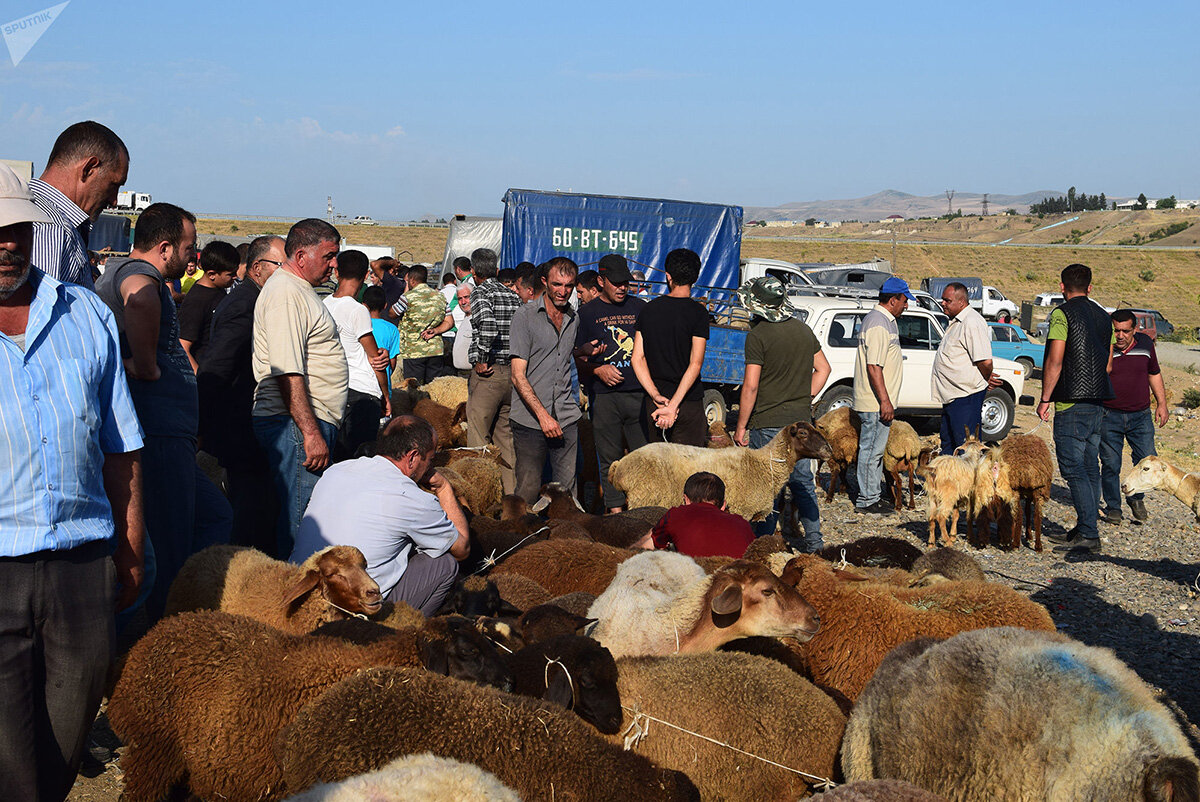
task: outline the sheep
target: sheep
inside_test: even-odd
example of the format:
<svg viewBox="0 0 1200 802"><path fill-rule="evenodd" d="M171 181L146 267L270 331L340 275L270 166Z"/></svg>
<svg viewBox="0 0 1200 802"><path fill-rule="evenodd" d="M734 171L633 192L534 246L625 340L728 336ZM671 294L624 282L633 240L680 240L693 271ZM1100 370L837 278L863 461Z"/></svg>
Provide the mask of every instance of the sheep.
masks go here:
<svg viewBox="0 0 1200 802"><path fill-rule="evenodd" d="M771 554L778 553L792 553L792 549L784 540L781 534L776 533L757 537L747 548L743 555L742 559L766 565Z"/></svg>
<svg viewBox="0 0 1200 802"><path fill-rule="evenodd" d="M397 602L385 601L379 612L369 617L371 621L396 629L423 626L427 620L423 613L402 601Z"/></svg>
<svg viewBox="0 0 1200 802"><path fill-rule="evenodd" d="M457 409L459 404L466 404L468 395L467 379L457 376L440 376L418 388L419 392L433 402L452 410Z"/></svg>
<svg viewBox="0 0 1200 802"><path fill-rule="evenodd" d="M530 508L533 512L544 514L549 518L574 522L584 528L594 541L620 548L627 548L641 541L654 527L639 516L631 516L626 513L618 513L600 516L587 513L581 509L576 499L560 483L552 482L541 487L539 500Z"/></svg>
<svg viewBox="0 0 1200 802"><path fill-rule="evenodd" d="M901 780L887 779L877 779L844 784L822 794L820 798L821 802L948 802L947 798Z"/></svg>
<svg viewBox="0 0 1200 802"><path fill-rule="evenodd" d="M661 766L686 772L706 799L747 800L795 799L807 795L814 784L833 777L846 718L834 701L807 681L778 663L753 655L715 652L665 657L622 658L618 662L618 689L626 712L622 734L610 738L614 743L632 742L631 749ZM769 761L804 772L806 776L772 765ZM690 733L709 737L727 746L712 743Z"/></svg>
<svg viewBox="0 0 1200 802"><path fill-rule="evenodd" d="M626 517L637 518L646 522L652 527L657 524L668 511L668 507L664 506L649 505L638 507L630 507L623 513ZM675 500L672 505L679 503L680 499Z"/></svg>
<svg viewBox="0 0 1200 802"><path fill-rule="evenodd" d="M976 479L976 465L958 455L943 455L934 458L921 469L926 479L928 522L928 533L927 546L932 547L936 544L935 525L942 535L942 540L947 544L953 544L959 515L959 506L968 506L968 539L971 535L974 512L974 499Z"/></svg>
<svg viewBox="0 0 1200 802"><path fill-rule="evenodd" d="M471 575L457 580L438 613L442 614L458 614L471 618L483 616L521 615L521 609L503 600L496 584L492 581L476 575Z"/></svg>
<svg viewBox="0 0 1200 802"><path fill-rule="evenodd" d="M162 620L132 648L106 711L114 730L128 746L121 760L128 800L157 800L167 796L176 784L187 782L192 793L203 798L279 799L286 790L271 751L272 738L305 704L338 680L372 666L400 665L510 686L512 677L492 647L462 618L433 618L420 629L397 630L353 619L325 624L324 633L348 627L360 636L361 646L331 635L289 635L248 617L206 611L181 614Z"/></svg>
<svg viewBox="0 0 1200 802"><path fill-rule="evenodd" d="M735 445L729 433L725 427L725 422L722 420L715 420L710 423L708 429L708 436L707 447L712 448L727 448Z"/></svg>
<svg viewBox="0 0 1200 802"><path fill-rule="evenodd" d="M586 613L596 599L598 595L580 591L559 595L551 599L547 603L557 606L566 611L577 615L586 617Z"/></svg>
<svg viewBox="0 0 1200 802"><path fill-rule="evenodd" d="M198 610L218 610L251 617L285 632L304 635L322 624L352 615L370 615L381 611L382 598L378 585L366 572L366 559L360 550L351 546L332 546L315 553L300 565L279 561L251 548L217 544L204 549L188 558L172 584L165 604L165 615Z"/></svg>
<svg viewBox="0 0 1200 802"><path fill-rule="evenodd" d="M928 587L906 587L902 585L872 581L853 570L840 571L814 555L799 555L782 565L784 555L777 555L773 569L780 572L783 583L792 585L819 612L823 625L819 635L797 647L808 663L814 683L823 688L832 688L855 700L888 651L902 642L921 636L946 637L967 630L998 626L1017 626L1054 633L1056 627L1044 607L1005 586L994 583L965 581L937 583Z"/></svg>
<svg viewBox="0 0 1200 802"><path fill-rule="evenodd" d="M847 486L846 468L857 459L858 440L860 424L857 416L850 407L840 407L827 412L816 420L815 425L829 444L831 455L824 460L829 464L830 476L826 496L826 502L832 502L839 479L843 486Z"/></svg>
<svg viewBox="0 0 1200 802"><path fill-rule="evenodd" d="M759 449L735 448L711 449L660 442L649 443L614 462L610 468L609 482L627 494L630 506L660 505L669 507L679 504L686 478L699 471L710 471L725 482L728 511L753 521L760 521L773 511L775 499L799 458L829 458L831 453L829 445L819 431L810 424L799 422L783 428L770 443Z"/></svg>
<svg viewBox="0 0 1200 802"><path fill-rule="evenodd" d="M430 398L428 393L419 390L417 381L411 378L400 380L398 385L393 386L391 394L392 416L409 415L413 414L413 409L419 401Z"/></svg>
<svg viewBox="0 0 1200 802"><path fill-rule="evenodd" d="M523 641L527 644L535 643L560 635L571 635L576 634L585 627L595 622L595 619L588 618L584 615L572 612L557 604L548 603L533 607L521 614L517 621L517 628Z"/></svg>
<svg viewBox="0 0 1200 802"><path fill-rule="evenodd" d="M709 576L692 573L694 579L684 586L677 578L685 576L686 567L680 566L672 577L659 582L660 591L652 587L663 561L653 559L664 555L652 552L637 556L621 566L613 582L588 610L588 617L599 620L592 635L612 652L614 657L712 651L728 641L747 636L787 637L806 642L820 630L821 618L808 602L766 567L747 561L736 561Z"/></svg>
<svg viewBox="0 0 1200 802"><path fill-rule="evenodd" d="M976 469L975 505L983 514L978 535L971 544L981 548L987 545L989 529L988 516L994 514L998 521L999 543L1002 548L1015 549L1020 546L1022 531L1031 538L1036 551L1041 552L1042 506L1049 498L1055 468L1044 440L1032 435L1012 435L987 453Z"/></svg>
<svg viewBox="0 0 1200 802"><path fill-rule="evenodd" d="M845 562L855 566L868 567L896 568L909 570L922 553L920 549L900 538L880 536L868 536L839 545L830 545L817 552L819 556L833 563Z"/></svg>
<svg viewBox="0 0 1200 802"><path fill-rule="evenodd" d="M551 702L574 712L602 733L615 734L620 730L622 719L621 702L618 692L618 670L612 654L592 638L571 634L564 634L533 642L508 656L506 661L513 675L515 693Z"/></svg>
<svg viewBox="0 0 1200 802"><path fill-rule="evenodd" d="M461 802L466 799L475 802L521 802L520 797L491 774L473 765L435 756L430 753L401 757L375 771L355 776L337 783L315 785L300 793L287 798L289 802L362 802L366 800L388 800L392 802Z"/></svg>
<svg viewBox="0 0 1200 802"><path fill-rule="evenodd" d="M488 577L498 589L502 599L517 609L524 610L549 602L552 598L552 594L535 581L519 574L513 573L504 573L497 570L492 572Z"/></svg>
<svg viewBox="0 0 1200 802"><path fill-rule="evenodd" d="M510 555L493 569L490 574L493 578L508 574L519 574L535 581L552 596L581 591L597 594L602 593L611 581L619 564L634 555L635 551L615 548L603 544L571 539L554 539L529 544Z"/></svg>
<svg viewBox="0 0 1200 802"><path fill-rule="evenodd" d="M488 459L505 468L512 467L502 457L499 449L490 443L484 446L476 447L463 446L438 450L435 454L433 463L434 467L443 467L451 465L462 459L469 458L479 458Z"/></svg>
<svg viewBox="0 0 1200 802"><path fill-rule="evenodd" d="M698 791L685 774L656 766L646 759L605 741L579 717L556 706L409 669L376 668L341 681L301 710L276 739L275 752L287 787L299 790L319 781L333 781L382 766L397 756L425 752L475 765L490 772L525 799L600 802L615 799L640 800L699 800Z"/></svg>
<svg viewBox="0 0 1200 802"><path fill-rule="evenodd" d="M500 502L503 493L500 467L493 460L477 457L468 457L456 461L452 467L437 468L438 472L450 483L461 506L472 513L479 514Z"/></svg>
<svg viewBox="0 0 1200 802"><path fill-rule="evenodd" d="M904 645L888 656L860 697L846 729L841 765L848 780L886 776L911 782L959 800L1088 799L1103 802L1122 800L1200 800L1197 759L1171 713L1154 698L1150 688L1108 650L1085 645L1058 634L1005 627L963 633L942 642L927 637Z"/></svg>
<svg viewBox="0 0 1200 802"><path fill-rule="evenodd" d="M1136 464L1122 483L1122 493L1127 496L1158 489L1168 491L1191 509L1200 522L1200 473L1186 473L1157 456L1147 456Z"/></svg>
<svg viewBox="0 0 1200 802"><path fill-rule="evenodd" d="M911 425L903 421L893 420L890 426L883 457L883 470L890 480L892 489L894 507L898 510L903 508L903 491L900 478L901 472L908 472L909 497L908 509L915 509L914 475L917 468L928 463L937 450L938 447L924 443Z"/></svg>
<svg viewBox="0 0 1200 802"><path fill-rule="evenodd" d="M912 573L923 577L927 581L935 576L954 581L971 580L984 581L986 577L979 563L974 557L954 549L942 547L924 553L915 560L909 569Z"/></svg>
<svg viewBox="0 0 1200 802"><path fill-rule="evenodd" d="M460 447L466 445L466 431L463 425L466 419L466 406L465 402L451 408L424 397L413 405L411 414L427 421L434 428L438 448Z"/></svg>

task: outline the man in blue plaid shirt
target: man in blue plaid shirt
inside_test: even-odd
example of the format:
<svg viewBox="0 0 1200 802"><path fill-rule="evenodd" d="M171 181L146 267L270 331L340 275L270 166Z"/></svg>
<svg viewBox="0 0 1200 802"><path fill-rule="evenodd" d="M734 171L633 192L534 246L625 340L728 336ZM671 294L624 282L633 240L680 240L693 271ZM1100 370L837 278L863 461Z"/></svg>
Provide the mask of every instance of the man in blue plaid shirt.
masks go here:
<svg viewBox="0 0 1200 802"><path fill-rule="evenodd" d="M482 248L472 252L471 259L477 284L470 297L472 336L469 358L473 366L468 382L468 446L475 447L493 444L498 448L505 463L509 466L515 465L513 442L509 419L510 403L512 389L509 362L510 329L513 316L521 304L518 295L497 280L498 258L493 250ZM515 479L512 467L501 467L503 489L506 494L514 492Z"/></svg>

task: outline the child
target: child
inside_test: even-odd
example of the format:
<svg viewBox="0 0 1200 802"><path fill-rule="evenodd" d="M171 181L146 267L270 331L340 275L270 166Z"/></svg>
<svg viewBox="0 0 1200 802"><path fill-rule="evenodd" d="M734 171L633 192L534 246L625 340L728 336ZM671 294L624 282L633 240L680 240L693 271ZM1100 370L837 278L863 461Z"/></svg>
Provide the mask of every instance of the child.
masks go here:
<svg viewBox="0 0 1200 802"><path fill-rule="evenodd" d="M754 538L753 530L744 518L726 511L724 482L717 476L709 472L699 472L690 476L683 487L684 504L668 511L642 543L657 549L664 549L672 544L679 553L695 557L722 555L740 559Z"/></svg>

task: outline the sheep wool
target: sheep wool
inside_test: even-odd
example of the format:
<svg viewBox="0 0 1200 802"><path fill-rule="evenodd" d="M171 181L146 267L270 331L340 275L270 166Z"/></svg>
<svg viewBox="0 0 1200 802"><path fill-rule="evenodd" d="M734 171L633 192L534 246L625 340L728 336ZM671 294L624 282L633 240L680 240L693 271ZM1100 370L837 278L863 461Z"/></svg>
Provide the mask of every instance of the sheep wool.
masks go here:
<svg viewBox="0 0 1200 802"><path fill-rule="evenodd" d="M439 472L450 482L461 505L474 514L480 514L500 503L503 496L500 467L493 461L484 457L467 457L454 462L452 467L438 468Z"/></svg>
<svg viewBox="0 0 1200 802"><path fill-rule="evenodd" d="M691 629L699 612L699 601L712 582L709 576L691 557L668 551L649 551L632 557L618 566L614 579L586 613L587 617L598 619L598 625L590 635L610 648L616 658L626 655L670 654L679 649L679 638ZM688 593L688 602L676 609L674 601L683 593ZM681 618L685 612L692 615L687 619Z"/></svg>
<svg viewBox="0 0 1200 802"><path fill-rule="evenodd" d="M821 802L949 802L946 798L904 781L889 779L880 779L847 783L824 793L820 796Z"/></svg>
<svg viewBox="0 0 1200 802"><path fill-rule="evenodd" d="M337 783L317 785L287 798L289 802L363 802L367 799L394 802L462 802L467 799L476 802L522 802L516 792L502 783L493 775L471 764L438 757L428 752L396 759L379 770L352 777Z"/></svg>
<svg viewBox="0 0 1200 802"><path fill-rule="evenodd" d="M832 778L846 719L832 699L785 666L755 655L714 652L702 654L619 659L618 664L618 687L625 712L622 733L610 738L614 743L630 743L629 748L663 766L687 773L706 799L747 800L795 799L809 794L819 778ZM769 764L759 757L811 775L807 777ZM689 733L698 733L730 746L717 745Z"/></svg>
<svg viewBox="0 0 1200 802"><path fill-rule="evenodd" d="M430 400L447 408L453 410L457 408L459 404L466 404L468 394L468 381L460 376L441 376L418 388L419 392L425 394Z"/></svg>
<svg viewBox="0 0 1200 802"><path fill-rule="evenodd" d="M527 545L509 556L491 571L492 578L507 574L519 574L533 580L554 597L578 590L600 595L612 580L619 565L637 552L587 541L572 539L552 539Z"/></svg>
<svg viewBox="0 0 1200 802"><path fill-rule="evenodd" d="M949 580L972 580L985 581L986 577L978 561L970 555L952 548L940 547L924 553L913 562L910 571L916 575L924 574L926 578L937 575Z"/></svg>
<svg viewBox="0 0 1200 802"><path fill-rule="evenodd" d="M525 610L548 602L552 598L550 593L533 580L518 574L510 574L494 572L489 576L500 592L501 598L518 609Z"/></svg>
<svg viewBox="0 0 1200 802"><path fill-rule="evenodd" d="M800 647L817 686L835 689L854 701L889 651L898 645L917 637L948 637L964 631L999 626L1013 626L1048 632L1057 631L1045 607L998 583L971 581L943 582L924 587L907 587L892 583L873 581L854 571L836 571L830 563L812 555L801 555L780 566L783 556L779 554L772 568L782 574L820 614L823 629Z"/></svg>
<svg viewBox="0 0 1200 802"><path fill-rule="evenodd" d="M941 642L925 638L899 647L885 660L858 700L845 733L842 768L850 781L886 777L903 779L956 800L1089 800L1093 802L1140 800L1195 800L1200 797L1197 759L1174 718L1136 674L1107 650L1085 645L1060 635L1005 627L967 632Z"/></svg>
<svg viewBox="0 0 1200 802"><path fill-rule="evenodd" d="M651 802L700 799L697 790L685 774L656 766L645 758L606 742L575 714L549 704L410 669L370 669L338 683L300 711L275 741L275 752L288 787L299 791L317 782L330 782L380 767L399 756L424 752L476 765L515 790L524 799L563 802L608 802L615 799Z"/></svg>
<svg viewBox="0 0 1200 802"><path fill-rule="evenodd" d="M826 498L827 502L832 502L839 480L843 486L847 486L846 469L857 457L860 424L857 414L848 406L834 409L826 413L816 420L815 425L829 443L832 454L828 461L830 475Z"/></svg>

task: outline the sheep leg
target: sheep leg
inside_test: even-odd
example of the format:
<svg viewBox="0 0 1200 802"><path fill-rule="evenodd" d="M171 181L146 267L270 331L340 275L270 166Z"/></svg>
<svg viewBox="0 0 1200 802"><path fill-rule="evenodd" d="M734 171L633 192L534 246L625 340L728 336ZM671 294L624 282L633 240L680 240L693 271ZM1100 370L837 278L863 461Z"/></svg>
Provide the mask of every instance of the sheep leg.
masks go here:
<svg viewBox="0 0 1200 802"><path fill-rule="evenodd" d="M1031 498L1032 514L1032 527L1034 532L1035 544L1035 551L1040 552L1043 550L1042 545L1042 499L1038 497Z"/></svg>
<svg viewBox="0 0 1200 802"><path fill-rule="evenodd" d="M898 467L892 471L888 472L888 476L893 503L895 509L899 510L903 508L903 486L900 480Z"/></svg>
<svg viewBox="0 0 1200 802"><path fill-rule="evenodd" d="M950 517L950 526L946 531L944 539L947 546L952 545L955 541L955 534L957 530L957 526L960 512L956 504L952 509ZM970 537L971 532L970 523L968 520L968 540Z"/></svg>
<svg viewBox="0 0 1200 802"><path fill-rule="evenodd" d="M909 497L908 510L915 510L914 474L914 467L911 460L908 460Z"/></svg>
<svg viewBox="0 0 1200 802"><path fill-rule="evenodd" d="M940 525L940 517L936 508L930 510L928 521L928 528L927 547L933 547L935 543L935 525Z"/></svg>

